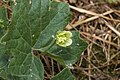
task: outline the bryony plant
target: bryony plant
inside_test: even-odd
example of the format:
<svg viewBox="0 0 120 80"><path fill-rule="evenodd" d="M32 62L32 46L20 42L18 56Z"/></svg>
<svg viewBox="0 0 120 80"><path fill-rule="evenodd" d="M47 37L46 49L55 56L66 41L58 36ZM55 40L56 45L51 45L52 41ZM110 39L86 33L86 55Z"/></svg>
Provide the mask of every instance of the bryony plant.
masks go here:
<svg viewBox="0 0 120 80"><path fill-rule="evenodd" d="M38 57L33 54L33 51L37 50L46 55L49 56L54 59L58 62L65 67L58 75L52 77L52 80L60 80L58 79L65 80L74 80L75 78L70 71L69 67L66 66L71 65L75 63L78 59L81 53L86 49L87 45L80 37L80 36L79 32L75 31L64 31L64 27L68 24L71 15L70 10L68 4L61 2L56 2L49 0L14 0L16 1L12 8L13 12L12 15L11 22L8 26L7 32L0 40L1 40L0 47L0 75L3 79L12 80L43 80L44 78L44 67L41 61ZM7 14L5 13L0 13L0 15L4 16ZM3 22L7 19L3 18ZM5 9L3 12L7 12ZM2 23L5 25L7 24ZM54 38L52 37L55 36Z"/></svg>

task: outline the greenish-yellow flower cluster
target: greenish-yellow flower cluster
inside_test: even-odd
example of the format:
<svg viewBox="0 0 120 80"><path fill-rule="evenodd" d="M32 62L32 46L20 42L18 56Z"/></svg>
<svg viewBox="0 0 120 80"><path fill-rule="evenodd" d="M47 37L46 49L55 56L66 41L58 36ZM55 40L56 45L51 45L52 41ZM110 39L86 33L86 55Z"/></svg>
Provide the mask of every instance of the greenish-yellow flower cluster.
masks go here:
<svg viewBox="0 0 120 80"><path fill-rule="evenodd" d="M56 35L56 44L62 47L66 47L71 45L72 43L72 38L71 40L72 34L70 31L58 31Z"/></svg>

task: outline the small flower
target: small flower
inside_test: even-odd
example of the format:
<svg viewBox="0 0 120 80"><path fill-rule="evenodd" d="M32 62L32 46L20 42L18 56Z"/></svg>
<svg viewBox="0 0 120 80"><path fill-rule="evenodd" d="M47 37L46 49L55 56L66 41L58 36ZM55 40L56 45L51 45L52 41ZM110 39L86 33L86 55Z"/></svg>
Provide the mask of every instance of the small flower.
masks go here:
<svg viewBox="0 0 120 80"><path fill-rule="evenodd" d="M72 34L70 31L58 31L56 35L56 44L62 47L66 47L71 45L72 43L72 38L71 40Z"/></svg>

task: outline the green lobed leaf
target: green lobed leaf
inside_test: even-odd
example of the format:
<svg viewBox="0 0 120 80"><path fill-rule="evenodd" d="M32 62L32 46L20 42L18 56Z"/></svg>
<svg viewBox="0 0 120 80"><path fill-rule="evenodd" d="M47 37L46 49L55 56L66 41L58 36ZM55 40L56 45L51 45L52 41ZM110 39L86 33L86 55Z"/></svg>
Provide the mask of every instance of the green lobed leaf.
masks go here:
<svg viewBox="0 0 120 80"><path fill-rule="evenodd" d="M75 78L72 74L68 68L63 69L59 74L58 74L54 76L51 80L75 80Z"/></svg>
<svg viewBox="0 0 120 80"><path fill-rule="evenodd" d="M2 41L5 42L6 42L6 46L9 51L13 54L13 58L10 63L8 68L8 72L18 78L18 80L35 80L33 79L39 80L43 80L44 70L43 66L40 60L33 55L33 50L38 48L45 49L49 45L51 45L52 39L52 35L55 35L56 31L61 30L63 30L64 26L67 25L69 18L69 8L67 4L61 3L52 2L49 0L32 0L30 4L30 1L28 0L16 0L16 4L13 9L13 12L11 24L9 25L9 29L7 34L3 37ZM54 32L53 30L54 28Z"/></svg>

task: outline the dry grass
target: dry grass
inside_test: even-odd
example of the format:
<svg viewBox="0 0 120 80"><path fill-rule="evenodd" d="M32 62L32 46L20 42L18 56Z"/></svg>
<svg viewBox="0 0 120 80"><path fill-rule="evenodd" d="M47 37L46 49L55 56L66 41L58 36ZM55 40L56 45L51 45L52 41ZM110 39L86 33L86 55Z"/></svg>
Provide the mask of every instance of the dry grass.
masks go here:
<svg viewBox="0 0 120 80"><path fill-rule="evenodd" d="M120 78L120 8L119 6L120 4L114 5L103 2L99 2L96 0L62 0L65 2L69 3L73 15L71 21L66 27L67 30L75 30L80 31L82 39L83 38L89 44L87 50L81 54L79 60L73 65L75 69L71 70L78 80L119 80ZM50 80L50 77L58 73L59 71L63 69L64 68L55 61L47 57L42 55L41 58L43 61L45 65L45 76L46 76L45 80Z"/></svg>

